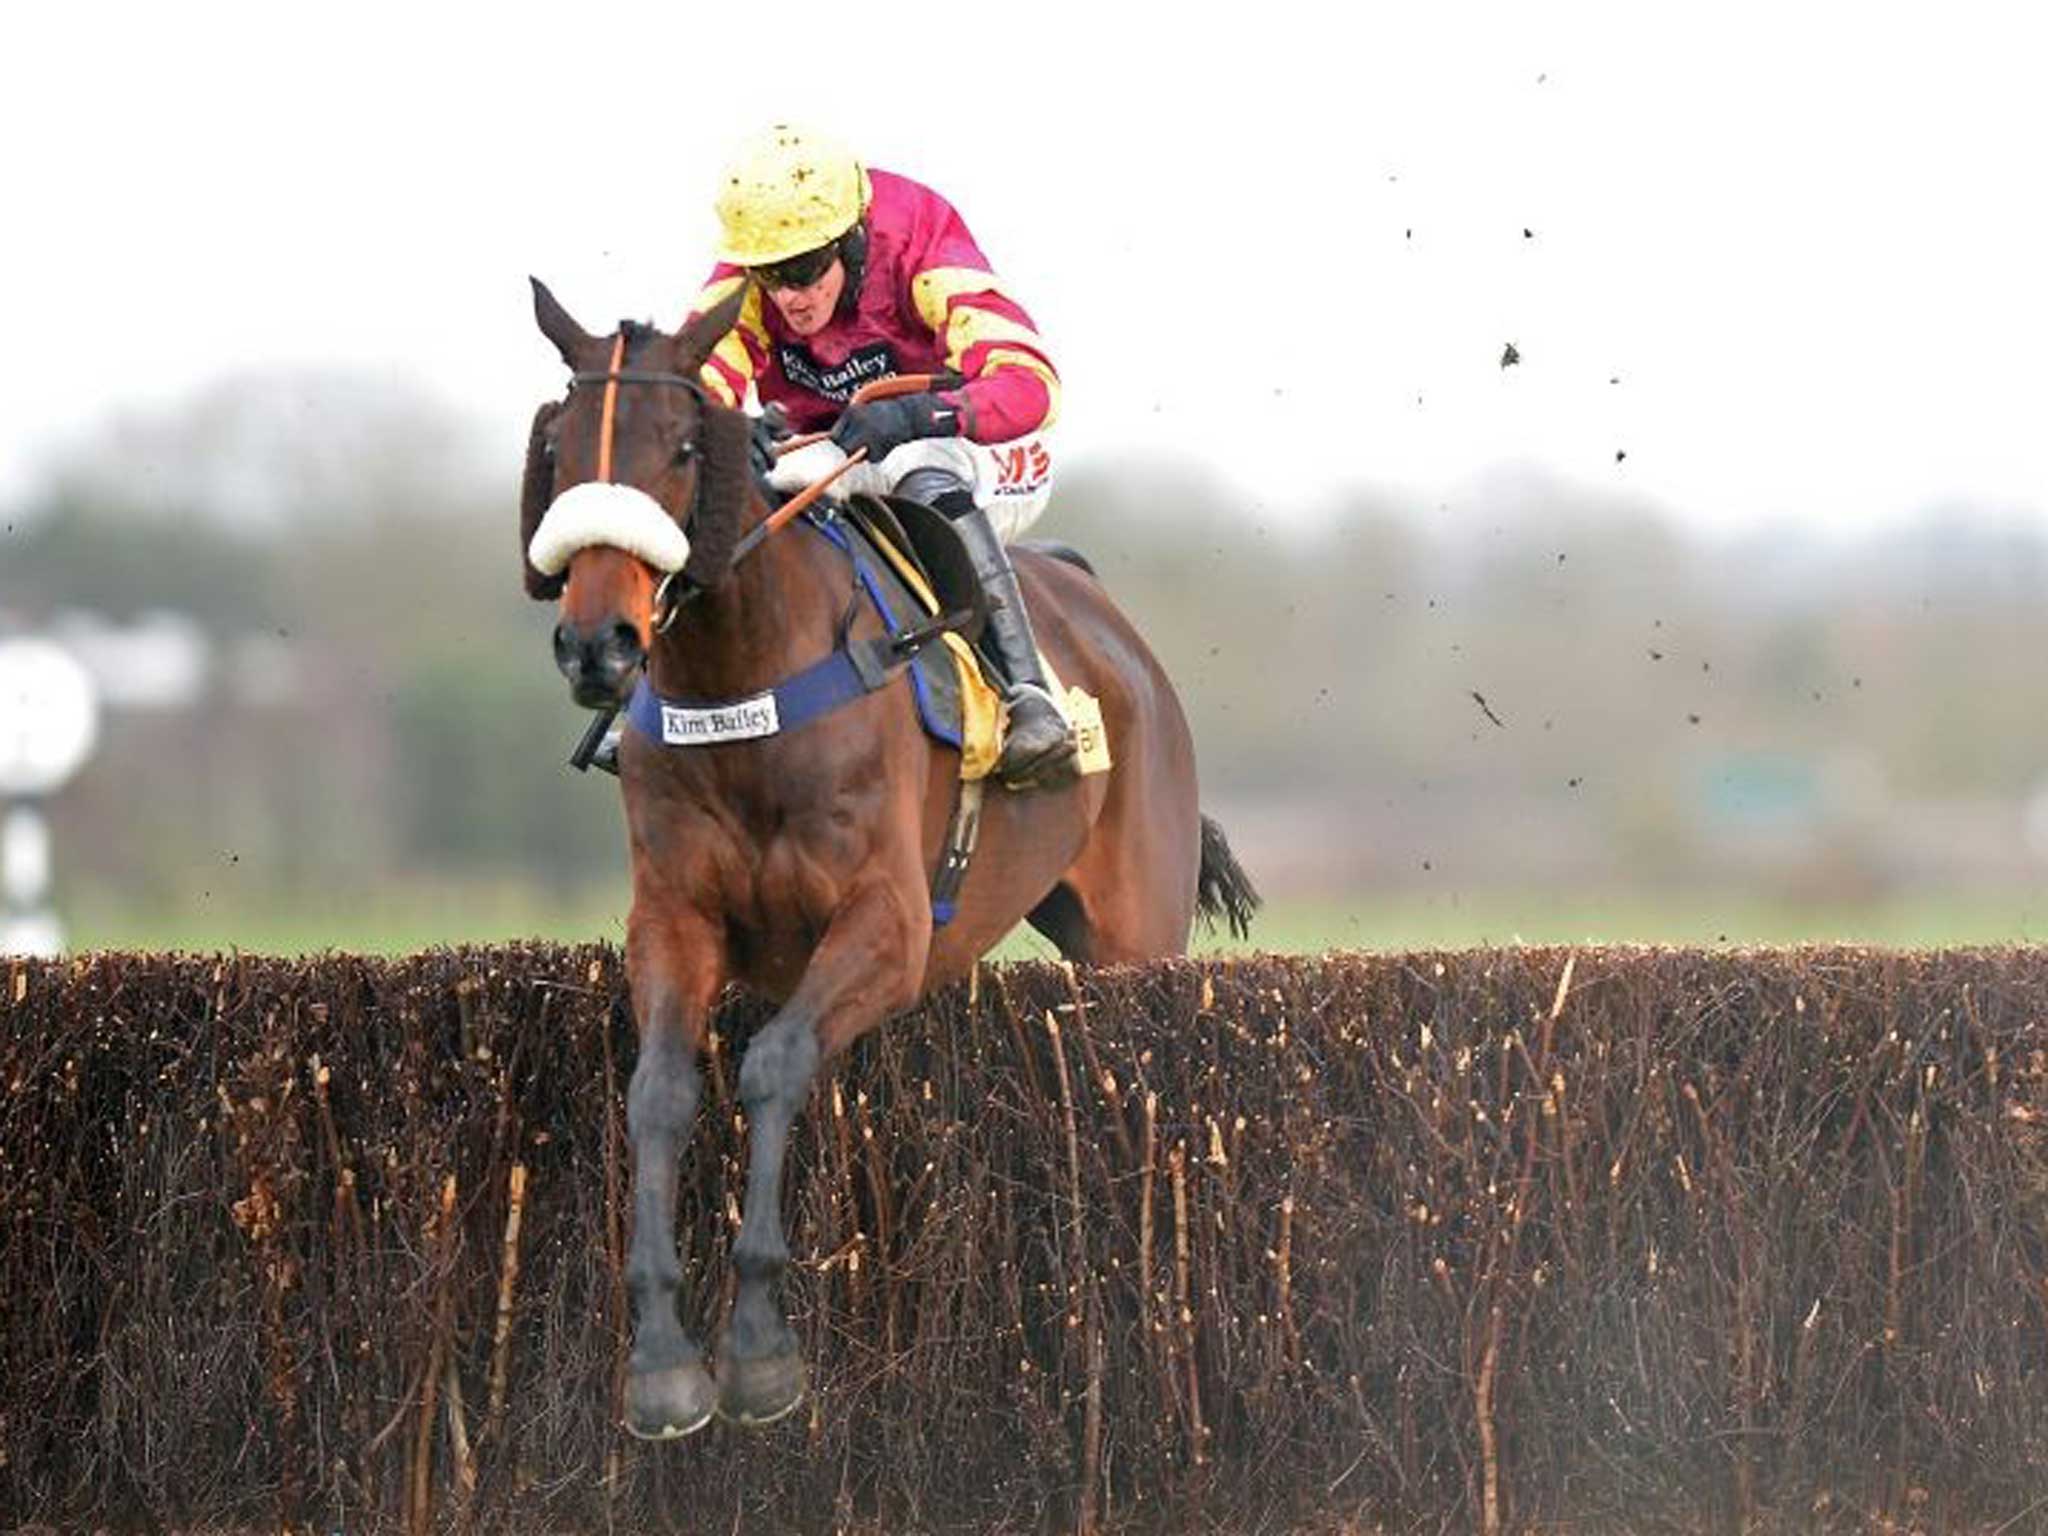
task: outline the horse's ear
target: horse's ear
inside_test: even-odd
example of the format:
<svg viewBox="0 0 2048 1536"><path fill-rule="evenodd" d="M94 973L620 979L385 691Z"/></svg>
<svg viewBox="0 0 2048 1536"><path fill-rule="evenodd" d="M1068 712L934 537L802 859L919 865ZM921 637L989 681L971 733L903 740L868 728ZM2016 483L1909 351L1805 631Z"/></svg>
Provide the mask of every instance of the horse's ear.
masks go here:
<svg viewBox="0 0 2048 1536"><path fill-rule="evenodd" d="M535 315L540 330L557 348L565 364L573 370L580 366L579 358L586 356L596 346L596 339L589 335L556 299L546 285L537 278L530 277L534 300Z"/></svg>
<svg viewBox="0 0 2048 1536"><path fill-rule="evenodd" d="M718 344L737 323L748 293L748 285L743 279L727 297L711 309L692 318L675 337L676 371L686 376L694 376L708 359Z"/></svg>

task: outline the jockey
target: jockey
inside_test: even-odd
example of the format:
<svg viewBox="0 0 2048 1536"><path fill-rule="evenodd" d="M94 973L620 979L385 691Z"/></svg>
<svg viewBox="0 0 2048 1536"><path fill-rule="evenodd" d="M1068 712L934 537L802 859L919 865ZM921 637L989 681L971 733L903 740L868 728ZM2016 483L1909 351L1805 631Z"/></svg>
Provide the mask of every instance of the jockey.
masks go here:
<svg viewBox="0 0 2048 1536"><path fill-rule="evenodd" d="M746 286L740 318L701 370L703 384L724 405L742 408L750 385L764 409L778 406L795 432L832 428L831 440L846 455L865 447L868 457L839 483L846 490L902 495L946 514L960 532L991 603L985 645L1007 684L1005 737L995 773L1008 784L1047 783L1074 771L1075 735L1045 676L1006 544L1043 512L1050 490L1050 459L1043 435L1057 411L1059 378L1028 315L1007 294L960 217L940 195L906 177L867 168L839 145L814 132L778 124L745 145L724 174L715 205L721 228L720 258L690 312L704 313ZM890 375L941 371L959 376L958 387L849 405L859 386Z"/></svg>

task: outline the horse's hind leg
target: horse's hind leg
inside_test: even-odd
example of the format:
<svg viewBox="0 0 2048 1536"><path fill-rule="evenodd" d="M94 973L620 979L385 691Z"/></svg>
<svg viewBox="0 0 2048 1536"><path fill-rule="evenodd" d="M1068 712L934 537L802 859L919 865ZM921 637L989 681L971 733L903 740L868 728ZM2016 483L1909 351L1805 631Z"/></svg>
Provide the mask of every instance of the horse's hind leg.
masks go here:
<svg viewBox="0 0 2048 1536"><path fill-rule="evenodd" d="M639 1031L639 1050L628 1090L627 1113L633 1157L634 1226L626 1268L635 1326L626 1387L626 1428L641 1438L671 1439L701 1428L715 1410L716 1392L699 1348L682 1329L677 1307L681 1278L674 1225L679 1156L692 1130L702 1094L697 1056L720 977L715 940L705 926L650 916L635 908L627 939L628 975Z"/></svg>
<svg viewBox="0 0 2048 1536"><path fill-rule="evenodd" d="M1027 914L1029 924L1057 947L1063 956L1080 964L1091 961L1087 918L1073 889L1064 883L1056 887Z"/></svg>
<svg viewBox="0 0 2048 1536"><path fill-rule="evenodd" d="M1130 963L1185 953L1194 913L1200 857L1200 822L1194 799L1191 754L1167 756L1179 771L1158 771L1141 758L1131 742L1131 757L1118 759L1102 809L1082 849L1059 883L1026 918L1076 964Z"/></svg>
<svg viewBox="0 0 2048 1536"><path fill-rule="evenodd" d="M1132 963L1184 953L1190 924L1186 919L1176 919L1169 902L1146 902L1118 881L1091 879L1086 871L1071 874L1026 915L1028 923L1057 947L1063 957L1075 963L1094 965Z"/></svg>

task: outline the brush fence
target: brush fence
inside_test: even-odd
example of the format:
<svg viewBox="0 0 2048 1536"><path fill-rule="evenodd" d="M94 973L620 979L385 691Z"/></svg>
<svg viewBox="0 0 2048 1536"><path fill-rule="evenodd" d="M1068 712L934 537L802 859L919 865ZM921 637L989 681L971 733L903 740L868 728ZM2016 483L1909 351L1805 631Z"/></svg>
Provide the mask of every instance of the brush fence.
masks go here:
<svg viewBox="0 0 2048 1536"><path fill-rule="evenodd" d="M626 1338L622 1259L630 1219L622 1095L635 1053L619 955L611 949L519 946L382 959L105 955L0 968L0 1526L393 1530L1196 1530L1360 1527L1702 1529L2048 1523L2048 964L2041 952L1542 950L1188 962L1094 972L1037 964L989 970L859 1045L815 1094L793 1140L791 1306L817 1386L808 1408L765 1433L714 1426L683 1444L642 1446L617 1429ZM734 1066L761 1006L737 999L721 1013L679 1213L690 1322L707 1337L727 1300L744 1154Z"/></svg>

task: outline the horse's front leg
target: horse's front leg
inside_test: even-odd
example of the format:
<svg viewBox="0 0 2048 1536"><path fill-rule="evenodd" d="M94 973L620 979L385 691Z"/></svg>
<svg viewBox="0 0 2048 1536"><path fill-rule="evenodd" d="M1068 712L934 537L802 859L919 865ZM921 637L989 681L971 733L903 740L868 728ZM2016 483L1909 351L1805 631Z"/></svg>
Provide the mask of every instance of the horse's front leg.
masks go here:
<svg viewBox="0 0 2048 1536"><path fill-rule="evenodd" d="M703 1088L698 1060L711 1005L722 982L720 947L708 925L643 915L636 906L626 939L628 971L640 1045L626 1100L632 1148L634 1221L626 1274L635 1325L625 1398L626 1428L640 1438L671 1439L700 1429L716 1408L716 1391L697 1345L682 1328L678 1308L681 1273L674 1227L679 1158L694 1126Z"/></svg>
<svg viewBox="0 0 2048 1536"><path fill-rule="evenodd" d="M742 1226L732 1254L739 1281L730 1320L718 1351L719 1412L737 1424L768 1424L796 1408L805 1393L805 1373L797 1341L781 1310L780 1283L790 1258L782 1216L783 1168L790 1130L821 1064L866 1030L915 1001L928 945L929 915L913 912L898 883L879 879L851 898L834 916L791 999L749 1044L738 1079L748 1125L749 1157Z"/></svg>

